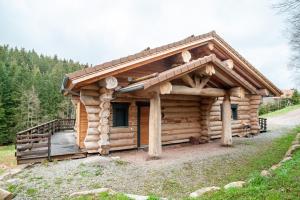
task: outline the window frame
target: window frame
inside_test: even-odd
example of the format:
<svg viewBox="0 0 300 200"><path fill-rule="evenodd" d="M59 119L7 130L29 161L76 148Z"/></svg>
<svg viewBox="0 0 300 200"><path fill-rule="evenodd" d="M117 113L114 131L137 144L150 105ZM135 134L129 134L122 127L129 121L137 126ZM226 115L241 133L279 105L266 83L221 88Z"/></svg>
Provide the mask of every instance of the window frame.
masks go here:
<svg viewBox="0 0 300 200"><path fill-rule="evenodd" d="M238 104L231 104L231 120L236 121L234 120L238 120ZM223 105L222 103L220 104L221 110L221 121L223 121L222 115L223 111ZM233 110L234 108L235 110L235 111Z"/></svg>
<svg viewBox="0 0 300 200"><path fill-rule="evenodd" d="M112 127L128 127L129 125L129 109L130 103L124 102L113 102L112 105ZM120 120L118 117L117 112L119 112L118 109L121 110L125 111L124 116L121 116L125 118L121 120L125 122L121 126L119 122L118 124L118 119Z"/></svg>

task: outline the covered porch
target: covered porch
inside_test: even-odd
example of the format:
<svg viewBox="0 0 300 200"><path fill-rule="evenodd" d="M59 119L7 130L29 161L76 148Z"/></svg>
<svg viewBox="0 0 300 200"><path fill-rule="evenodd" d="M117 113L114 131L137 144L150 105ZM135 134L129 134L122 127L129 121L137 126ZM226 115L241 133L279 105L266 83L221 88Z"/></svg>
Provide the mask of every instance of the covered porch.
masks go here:
<svg viewBox="0 0 300 200"><path fill-rule="evenodd" d="M16 156L18 164L28 163L41 162L45 160L51 161L52 160L62 160L74 158L82 158L87 156L87 152L83 149L80 149L76 142L76 132L74 131L74 127L75 119L57 119L28 129L17 133L16 146Z"/></svg>
<svg viewBox="0 0 300 200"><path fill-rule="evenodd" d="M210 139L212 130L210 130L221 126L220 132L221 136L221 146L232 146L232 125L242 127L247 124L250 128L251 122L249 114L243 118L246 121L244 125L239 121L236 125L232 123L232 100L243 99L247 96L247 100L259 92L245 80L239 76L232 70L233 64L231 60L221 61L214 55L207 56L193 61L189 61L190 57L188 51L178 55L177 60L185 60L185 64L177 65L171 69L132 81L133 83L116 91L116 102L121 98L123 102L130 98L139 101L142 99L149 104L148 133L148 155L153 158L159 158L162 152L162 144L171 143L178 143L195 139L199 142L206 142ZM138 142L141 142L140 138L142 129L141 126L144 121L138 118ZM212 111L220 115L220 119L215 119L211 114ZM172 123L163 122L168 117L174 119ZM243 108L250 111L247 101ZM216 102L221 100L220 106L213 106ZM138 116L140 117L141 113L140 107L138 107ZM176 120L179 116L184 116L180 120ZM255 112L253 118L258 116ZM255 96L257 99L261 97ZM256 102L258 108L259 103ZM243 130L239 129L240 133ZM170 138L168 143L167 138ZM194 120L189 119L194 118Z"/></svg>

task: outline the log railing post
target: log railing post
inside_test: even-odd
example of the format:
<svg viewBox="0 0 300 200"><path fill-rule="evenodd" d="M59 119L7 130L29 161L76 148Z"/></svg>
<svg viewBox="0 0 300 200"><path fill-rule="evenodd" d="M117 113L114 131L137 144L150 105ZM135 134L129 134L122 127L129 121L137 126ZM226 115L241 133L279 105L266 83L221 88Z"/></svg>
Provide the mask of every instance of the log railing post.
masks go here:
<svg viewBox="0 0 300 200"><path fill-rule="evenodd" d="M51 161L51 135L49 132L48 137L48 161Z"/></svg>
<svg viewBox="0 0 300 200"><path fill-rule="evenodd" d="M150 100L150 105L149 124L149 147L148 154L150 158L159 158L161 154L162 150L161 141L161 105L159 93L155 92Z"/></svg>
<svg viewBox="0 0 300 200"><path fill-rule="evenodd" d="M231 146L232 144L232 136L231 119L231 114L232 116L231 109L231 104L230 97L228 94L224 96L223 101L222 108L223 106L222 119L222 129L221 144L224 146Z"/></svg>

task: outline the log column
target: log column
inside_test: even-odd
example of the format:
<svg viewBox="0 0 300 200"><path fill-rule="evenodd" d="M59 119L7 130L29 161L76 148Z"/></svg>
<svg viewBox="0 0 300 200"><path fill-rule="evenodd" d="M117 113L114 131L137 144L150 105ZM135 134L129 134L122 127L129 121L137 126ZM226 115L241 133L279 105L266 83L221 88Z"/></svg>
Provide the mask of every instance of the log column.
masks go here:
<svg viewBox="0 0 300 200"><path fill-rule="evenodd" d="M249 100L250 106L250 116L251 130L251 134L255 135L259 133L260 132L259 119L258 109L261 102L261 96L259 95L251 95L250 98L250 102Z"/></svg>
<svg viewBox="0 0 300 200"><path fill-rule="evenodd" d="M110 128L109 124L110 110L112 97L114 90L118 85L118 80L114 77L108 77L104 79L99 81L98 84L101 88L99 91L100 95L99 99L100 101L100 106L99 104L100 109L99 116L99 122L98 131L100 132L100 136L98 141L99 149L98 147L98 152L102 155L108 155L109 153L110 145L109 138Z"/></svg>
<svg viewBox="0 0 300 200"><path fill-rule="evenodd" d="M111 103L110 103L112 99L112 95L113 91L109 90L104 90L104 94L103 92L100 96L100 102L99 125L98 129L100 133L100 137L98 142L99 148L98 150L101 155L108 155L109 153L110 146L109 137L110 128L109 124L110 110Z"/></svg>
<svg viewBox="0 0 300 200"><path fill-rule="evenodd" d="M226 94L223 99L223 103L222 105L223 109L222 116L222 129L221 144L224 146L231 146L232 144L232 136L231 119L231 114L232 116L231 110L231 106L230 95Z"/></svg>
<svg viewBox="0 0 300 200"><path fill-rule="evenodd" d="M150 100L150 106L149 125L149 149L148 154L150 158L159 158L161 154L162 150L161 139L161 103L159 93L155 92Z"/></svg>

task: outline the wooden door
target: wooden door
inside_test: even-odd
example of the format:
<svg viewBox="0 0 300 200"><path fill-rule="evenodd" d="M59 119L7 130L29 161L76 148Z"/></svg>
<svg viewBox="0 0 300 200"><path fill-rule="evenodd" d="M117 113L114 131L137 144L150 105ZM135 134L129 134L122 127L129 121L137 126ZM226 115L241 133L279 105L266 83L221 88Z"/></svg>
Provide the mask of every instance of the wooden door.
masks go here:
<svg viewBox="0 0 300 200"><path fill-rule="evenodd" d="M149 112L150 108L147 106L144 106L140 107L140 145L148 145L149 141Z"/></svg>

